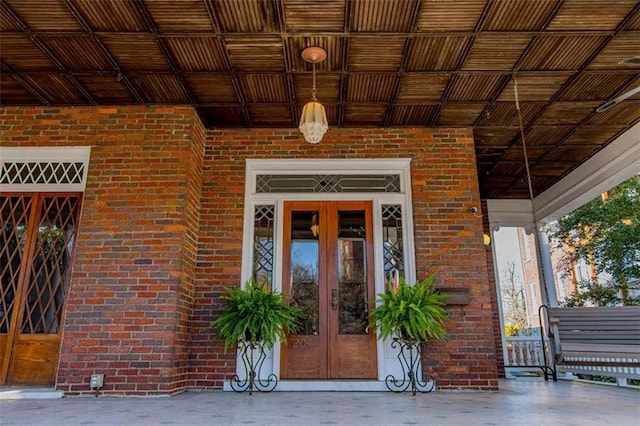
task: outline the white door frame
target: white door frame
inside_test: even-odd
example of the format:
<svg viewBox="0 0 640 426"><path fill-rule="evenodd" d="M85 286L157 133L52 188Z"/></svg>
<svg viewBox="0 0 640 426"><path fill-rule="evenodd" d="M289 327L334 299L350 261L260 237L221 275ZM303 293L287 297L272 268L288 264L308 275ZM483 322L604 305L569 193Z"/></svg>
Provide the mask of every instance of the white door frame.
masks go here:
<svg viewBox="0 0 640 426"><path fill-rule="evenodd" d="M320 201L365 200L372 202L373 211L374 265L375 294L385 292L382 238L382 223L381 210L383 205L400 205L402 209L402 224L405 264L405 277L409 283L415 281L415 259L411 189L411 158L395 159L284 159L268 160L246 159L245 190L245 201L241 282L245 283L251 277L253 270L253 249L254 213L256 205L275 205L273 283L274 290L281 291L282 269L282 258L283 204L287 201ZM256 193L256 176L266 174L274 175L299 174L311 175L350 174L364 175L397 174L400 178L400 192L361 192L260 193ZM398 374L397 352L390 348L390 340L384 341L379 340L377 345L378 367L378 380L383 382L388 374ZM272 373L279 377L280 363L280 345L275 345L263 367L265 377ZM291 390L282 384L277 387L281 390ZM326 380L321 389L327 389ZM244 371L237 371L241 378ZM244 368L239 361L238 369Z"/></svg>

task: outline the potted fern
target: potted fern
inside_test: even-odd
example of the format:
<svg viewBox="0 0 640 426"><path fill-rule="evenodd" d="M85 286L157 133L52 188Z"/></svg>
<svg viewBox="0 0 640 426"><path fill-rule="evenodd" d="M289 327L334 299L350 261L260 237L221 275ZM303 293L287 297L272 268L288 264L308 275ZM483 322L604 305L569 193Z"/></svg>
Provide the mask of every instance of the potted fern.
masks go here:
<svg viewBox="0 0 640 426"><path fill-rule="evenodd" d="M401 277L396 288L390 288L388 293L378 294L378 304L372 312L372 321L379 326L379 338L383 339L393 335L404 340L425 342L430 339L442 339L447 336L444 325L448 318L445 303L448 295L438 293L433 284L436 275L431 275L430 277L411 286Z"/></svg>
<svg viewBox="0 0 640 426"><path fill-rule="evenodd" d="M239 356L246 374L242 378L237 374L231 378L230 385L235 392L242 392L249 390L250 395L254 390L269 392L277 386L278 378L272 373L265 378L261 376L261 368L267 356L265 348L271 349L276 341L283 341L286 345L286 330L295 331L300 313L298 309L289 305L284 295L256 282L252 279L243 287L231 287L225 288L226 295L222 297L228 302L221 314L211 325L217 327L217 336L224 341L225 352L231 347L237 347Z"/></svg>
<svg viewBox="0 0 640 426"><path fill-rule="evenodd" d="M436 275L430 277L411 286L403 279L399 279L396 286L390 286L389 291L378 295L377 306L373 309L371 317L372 325L377 325L379 331L378 335L381 340L393 336L391 347L399 350L398 359L402 367L403 377L398 380L392 375L387 376L385 381L389 390L396 392L402 392L410 388L415 396L416 391L427 392L434 390L435 383L421 380L421 344L432 339L444 339L446 335L445 323L448 319L445 302L449 295L439 294L433 284Z"/></svg>
<svg viewBox="0 0 640 426"><path fill-rule="evenodd" d="M235 347L241 342L248 342L261 343L270 349L276 341L282 341L286 343L286 330L295 331L300 313L298 309L288 304L284 294L273 290L251 279L242 287L229 287L225 288L226 295L222 297L228 302L221 314L216 320L212 321L211 325L217 327L217 336L224 341L225 351L231 347Z"/></svg>

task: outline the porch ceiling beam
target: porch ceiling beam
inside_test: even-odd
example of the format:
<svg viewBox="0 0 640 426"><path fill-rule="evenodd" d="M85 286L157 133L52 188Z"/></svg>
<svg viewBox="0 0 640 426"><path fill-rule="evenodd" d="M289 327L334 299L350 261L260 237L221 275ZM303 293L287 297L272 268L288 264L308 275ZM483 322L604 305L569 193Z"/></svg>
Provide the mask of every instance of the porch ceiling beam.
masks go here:
<svg viewBox="0 0 640 426"><path fill-rule="evenodd" d="M405 72L405 75L409 74L419 76L437 75L448 74L455 76L487 76L487 71L463 70L440 70L438 71L428 70ZM551 77L559 75L566 76L578 74L579 70L534 70L522 72L528 76ZM323 75L333 75L337 76L356 75L364 76L371 75L370 71L351 71L345 69L323 72ZM112 73L113 71L98 70L94 71L68 70L65 73L75 76L100 75ZM232 73L227 70L209 70L205 71L188 71L188 75L229 75ZM615 70L615 74L622 74L637 75L638 71L636 67L627 69ZM26 75L43 75L51 72L34 70L21 70L20 73ZM490 75L510 77L514 75L514 71L492 71ZM383 76L398 76L398 71L376 71L376 74ZM612 70L602 69L587 70L591 74L610 74ZM275 71L254 70L250 74L259 75L272 75ZM144 74L158 74L158 71L136 71L130 74L146 75ZM287 72L293 75L301 75L308 74L308 71L302 71L292 70ZM174 71L167 71L164 73L174 73ZM453 101L460 103L465 101Z"/></svg>
<svg viewBox="0 0 640 426"><path fill-rule="evenodd" d="M96 105L97 103L95 99L74 76L70 74L68 69L46 45L31 29L13 9L6 3L4 7L5 12L10 15L11 19L15 21L21 28L23 32L31 41L37 47L52 61L73 85L85 98L92 105ZM24 80L17 79L14 73L14 78L22 84L24 85Z"/></svg>
<svg viewBox="0 0 640 426"><path fill-rule="evenodd" d="M139 103L146 103L136 88L127 76L122 70L119 64L104 44L98 35L96 35L86 19L71 0L62 0L64 4L85 32L90 35L92 39L96 44L102 53L117 73L118 79L126 86L129 91Z"/></svg>
<svg viewBox="0 0 640 426"><path fill-rule="evenodd" d="M575 74L568 78L554 95L549 100L544 107L539 110L530 120L528 126L525 126L525 132L563 93L566 89L572 85L575 79L584 71L594 58L598 56L616 34L623 30L629 21L635 17L636 13L640 12L640 3L638 3L617 26L615 30L606 37L594 50L591 54L582 64ZM582 125L597 114L595 110L582 120L580 124L569 132L562 138L555 143L556 147L547 151L542 157L547 158L555 148L563 143ZM518 134L510 143L510 147L522 141ZM519 180L526 178L526 173L515 178L511 181L511 185ZM532 166L538 165L538 162L532 162ZM505 156L507 151L505 149Z"/></svg>
<svg viewBox="0 0 640 426"><path fill-rule="evenodd" d="M26 81L19 75L14 72L7 64L0 60L0 68L3 72L12 76L12 78L22 85L25 89L39 100L42 104L46 105L50 105L50 102L37 90Z"/></svg>
<svg viewBox="0 0 640 426"><path fill-rule="evenodd" d="M408 53L411 43L411 39L407 38L404 43L401 63L397 72L397 76L392 91L391 99L389 105L386 109L383 121L383 126L386 127L390 125L393 115L394 105L397 101L398 96L400 89L402 78L405 72L409 57ZM411 33L414 33L423 7L423 0L418 0L415 4L412 13L410 24L409 26Z"/></svg>
<svg viewBox="0 0 640 426"><path fill-rule="evenodd" d="M158 29L156 24L148 9L142 1L138 6L138 9L141 13L146 24L155 36L159 48L170 67L173 73L177 76L180 87L188 98L189 103L194 104L196 103L196 99L187 82L181 70L177 65L163 37L158 37Z"/></svg>
<svg viewBox="0 0 640 426"><path fill-rule="evenodd" d="M224 74L229 74L236 99L237 99L240 105L244 121L245 127L252 127L252 122L250 114L247 107L245 98L239 82L237 74L232 64L226 43L221 43L219 38L222 37L221 26L216 12L211 1L206 1L205 4L206 10L218 40L222 52L225 65L228 71Z"/></svg>
<svg viewBox="0 0 640 426"><path fill-rule="evenodd" d="M287 34L288 37L340 37L379 36L419 38L426 37L459 37L472 36L477 33L476 29L469 31L420 32L368 31L360 31L353 33L347 29L341 31L329 31L307 32L303 31ZM604 30L595 29L587 31L573 30L562 31L558 30L522 31L511 31L483 30L482 35L519 36L527 36L531 37L540 36L608 36L612 34L612 30ZM206 37L216 37L221 34L220 27L214 26L214 32L195 31L191 32L163 32L161 36L175 38ZM58 37L76 36L83 33L75 31L32 31L35 36ZM263 35L272 35L277 36L281 35L282 31L267 31L259 32ZM118 31L119 35L140 35L140 32L132 31ZM97 36L109 35L113 32L105 31L91 32ZM225 35L246 35L246 32L239 32L227 31ZM640 30L632 29L625 31L635 34L640 34ZM14 31L9 30L5 33L10 34ZM71 0L61 0L66 2Z"/></svg>
<svg viewBox="0 0 640 426"><path fill-rule="evenodd" d="M485 22L488 11L491 5L491 0L485 4L485 5L472 33L469 37L456 65L456 72L460 71L467 58L471 51L471 49L476 40L477 33L481 29ZM430 123L432 124L437 122L442 110L443 103L448 101L457 82L458 74L453 74L449 80L442 95L439 103L434 110L430 118ZM498 92L493 96L497 97L499 93L497 89L493 92ZM498 86L502 86L501 82Z"/></svg>
<svg viewBox="0 0 640 426"><path fill-rule="evenodd" d="M346 86L348 65L348 61L350 46L350 38L346 36L342 44L341 59L341 67L339 87L339 95L338 118L338 126L342 126L344 124L345 112L345 108L344 104L346 101ZM344 12L345 17L343 25L343 32L348 34L351 30L350 24L351 20L351 8L349 3L345 1Z"/></svg>

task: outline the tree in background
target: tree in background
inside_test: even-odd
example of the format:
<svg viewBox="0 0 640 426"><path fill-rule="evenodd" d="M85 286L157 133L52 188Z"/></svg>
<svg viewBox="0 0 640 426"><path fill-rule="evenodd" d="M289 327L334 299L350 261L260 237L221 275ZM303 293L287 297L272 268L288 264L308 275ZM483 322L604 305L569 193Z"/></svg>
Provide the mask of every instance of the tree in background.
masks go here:
<svg viewBox="0 0 640 426"><path fill-rule="evenodd" d="M503 307L505 328L505 335L512 336L518 335L520 331L528 328L528 323L524 287L522 279L516 271L516 263L510 260L507 264L507 269L500 272L502 277L500 284Z"/></svg>
<svg viewBox="0 0 640 426"><path fill-rule="evenodd" d="M630 289L640 289L640 175L636 175L621 184L560 219L551 234L558 247L565 246L566 258L562 262L570 267L583 258L592 268L591 279L578 283L573 275L574 288L580 289L564 302L568 306L584 306L586 302L598 306L627 305L640 304L640 297L633 297L630 293ZM598 283L598 274L611 276L609 283L603 284Z"/></svg>

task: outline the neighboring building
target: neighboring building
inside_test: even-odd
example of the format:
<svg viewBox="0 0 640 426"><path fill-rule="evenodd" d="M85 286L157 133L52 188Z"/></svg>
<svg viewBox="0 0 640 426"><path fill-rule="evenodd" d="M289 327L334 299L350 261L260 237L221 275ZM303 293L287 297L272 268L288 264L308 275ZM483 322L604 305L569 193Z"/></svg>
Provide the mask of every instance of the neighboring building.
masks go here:
<svg viewBox="0 0 640 426"><path fill-rule="evenodd" d="M576 262L569 259L566 246L560 247L553 247L550 254L554 273L557 298L559 303L571 297L575 294L580 291L579 283L585 281L592 280L592 273L595 273L585 259L581 259ZM606 282L606 278L597 273L598 281L602 283Z"/></svg>
<svg viewBox="0 0 640 426"><path fill-rule="evenodd" d="M524 228L518 228L518 238L522 261L523 271L524 291L526 296L527 314L529 327L540 327L538 309L541 304L557 303L547 300L538 269L538 253L535 247L535 239L533 234L528 234ZM573 263L567 256L566 247L552 247L550 251L551 262L554 280L553 284L557 301L559 303L571 296L579 289L578 283L591 279L596 270L583 259ZM596 274L598 281L603 284L607 281L606 275Z"/></svg>
<svg viewBox="0 0 640 426"><path fill-rule="evenodd" d="M575 261L571 260L568 254L569 248L564 245L558 246L554 243L550 250L550 257L554 280L555 295L558 303L561 303L580 291L580 282L591 282L595 279L601 285L607 285L610 279L609 273L597 273L595 266L582 259ZM538 327L540 323L537 310L541 303L550 303L545 301L544 289L539 278L539 272L537 261L537 252L535 248L535 240L532 234L527 234L523 228L518 228L518 237L522 259L528 318L531 327ZM629 287L635 288L632 282Z"/></svg>
<svg viewBox="0 0 640 426"><path fill-rule="evenodd" d="M522 263L524 293L525 295L528 325L531 328L540 326L540 321L538 309L540 305L546 303L541 282L539 278L538 259L538 252L536 248L534 234L526 232L525 228L520 227L518 230L518 241Z"/></svg>

